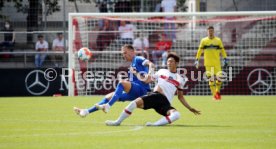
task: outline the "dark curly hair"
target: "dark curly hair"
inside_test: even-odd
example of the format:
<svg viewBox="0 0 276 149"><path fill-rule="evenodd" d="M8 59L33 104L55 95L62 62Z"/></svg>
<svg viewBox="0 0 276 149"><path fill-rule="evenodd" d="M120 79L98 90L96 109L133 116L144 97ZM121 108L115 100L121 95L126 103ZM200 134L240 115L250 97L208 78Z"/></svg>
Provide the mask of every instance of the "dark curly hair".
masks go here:
<svg viewBox="0 0 276 149"><path fill-rule="evenodd" d="M177 63L180 61L180 58L176 53L172 52L168 54L167 59L167 60L172 57Z"/></svg>

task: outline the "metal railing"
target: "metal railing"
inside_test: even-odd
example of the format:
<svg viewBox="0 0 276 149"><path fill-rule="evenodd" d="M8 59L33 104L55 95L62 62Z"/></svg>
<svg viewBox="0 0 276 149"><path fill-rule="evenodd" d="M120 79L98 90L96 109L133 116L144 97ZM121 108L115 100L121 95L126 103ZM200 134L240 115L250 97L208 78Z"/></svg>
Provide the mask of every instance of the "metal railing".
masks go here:
<svg viewBox="0 0 276 149"><path fill-rule="evenodd" d="M27 67L27 57L30 56L35 56L37 54L47 54L49 56L58 55L66 57L68 54L68 52L66 51L48 51L44 52L32 51L16 52L18 51L14 52L10 52L6 51L8 52L0 52L0 56L3 55L9 55L18 56L22 55L20 56L24 55L23 56L24 67ZM63 62L66 66L67 63L65 58L63 58ZM0 65L1 67L1 63L0 61Z"/></svg>

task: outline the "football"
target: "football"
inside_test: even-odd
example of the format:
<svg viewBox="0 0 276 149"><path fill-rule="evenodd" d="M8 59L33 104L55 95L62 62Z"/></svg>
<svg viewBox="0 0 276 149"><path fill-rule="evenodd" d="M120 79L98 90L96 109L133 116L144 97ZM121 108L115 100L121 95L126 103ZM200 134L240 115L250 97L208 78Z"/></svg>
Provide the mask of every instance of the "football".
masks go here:
<svg viewBox="0 0 276 149"><path fill-rule="evenodd" d="M92 53L88 48L84 47L82 48L78 51L78 59L82 60L83 61L87 61L92 57Z"/></svg>

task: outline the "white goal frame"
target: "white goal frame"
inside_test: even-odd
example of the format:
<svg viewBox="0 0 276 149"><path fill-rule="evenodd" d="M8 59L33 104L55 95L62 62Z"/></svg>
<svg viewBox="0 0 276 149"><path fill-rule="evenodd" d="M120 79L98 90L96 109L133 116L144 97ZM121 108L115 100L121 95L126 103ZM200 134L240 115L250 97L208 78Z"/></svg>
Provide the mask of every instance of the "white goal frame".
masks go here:
<svg viewBox="0 0 276 149"><path fill-rule="evenodd" d="M199 16L246 16L244 15L253 16L276 16L276 11L240 11L236 12L237 11L233 12L187 12L167 13L155 13L157 12L151 13L69 13L68 26L68 55L68 68L70 72L68 79L68 95L71 96L75 96L75 92L74 94L75 89L74 74L75 67L75 61L74 63L75 58L75 54L73 51L73 42L75 38L73 33L75 29L72 22L73 21L73 17L87 17L91 16L100 17L114 17L119 16L124 17L131 16L138 17L142 16L149 17L173 16L191 16L192 18L192 23L196 21L196 17Z"/></svg>

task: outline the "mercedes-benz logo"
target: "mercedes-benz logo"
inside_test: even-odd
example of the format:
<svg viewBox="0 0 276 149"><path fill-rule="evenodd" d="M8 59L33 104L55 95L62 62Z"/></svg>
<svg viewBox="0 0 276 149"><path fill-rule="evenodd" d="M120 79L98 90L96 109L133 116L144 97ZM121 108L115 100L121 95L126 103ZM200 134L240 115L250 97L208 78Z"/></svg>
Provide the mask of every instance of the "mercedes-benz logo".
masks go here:
<svg viewBox="0 0 276 149"><path fill-rule="evenodd" d="M25 86L29 93L31 93L33 95L41 95L43 94L48 90L49 86L49 81L44 78L44 72L40 70L34 70L32 71L26 76L25 81Z"/></svg>
<svg viewBox="0 0 276 149"><path fill-rule="evenodd" d="M266 69L258 68L250 72L247 78L247 83L250 90L254 93L259 94L263 94L267 92L271 89L272 85L272 77L271 73L269 73Z"/></svg>

